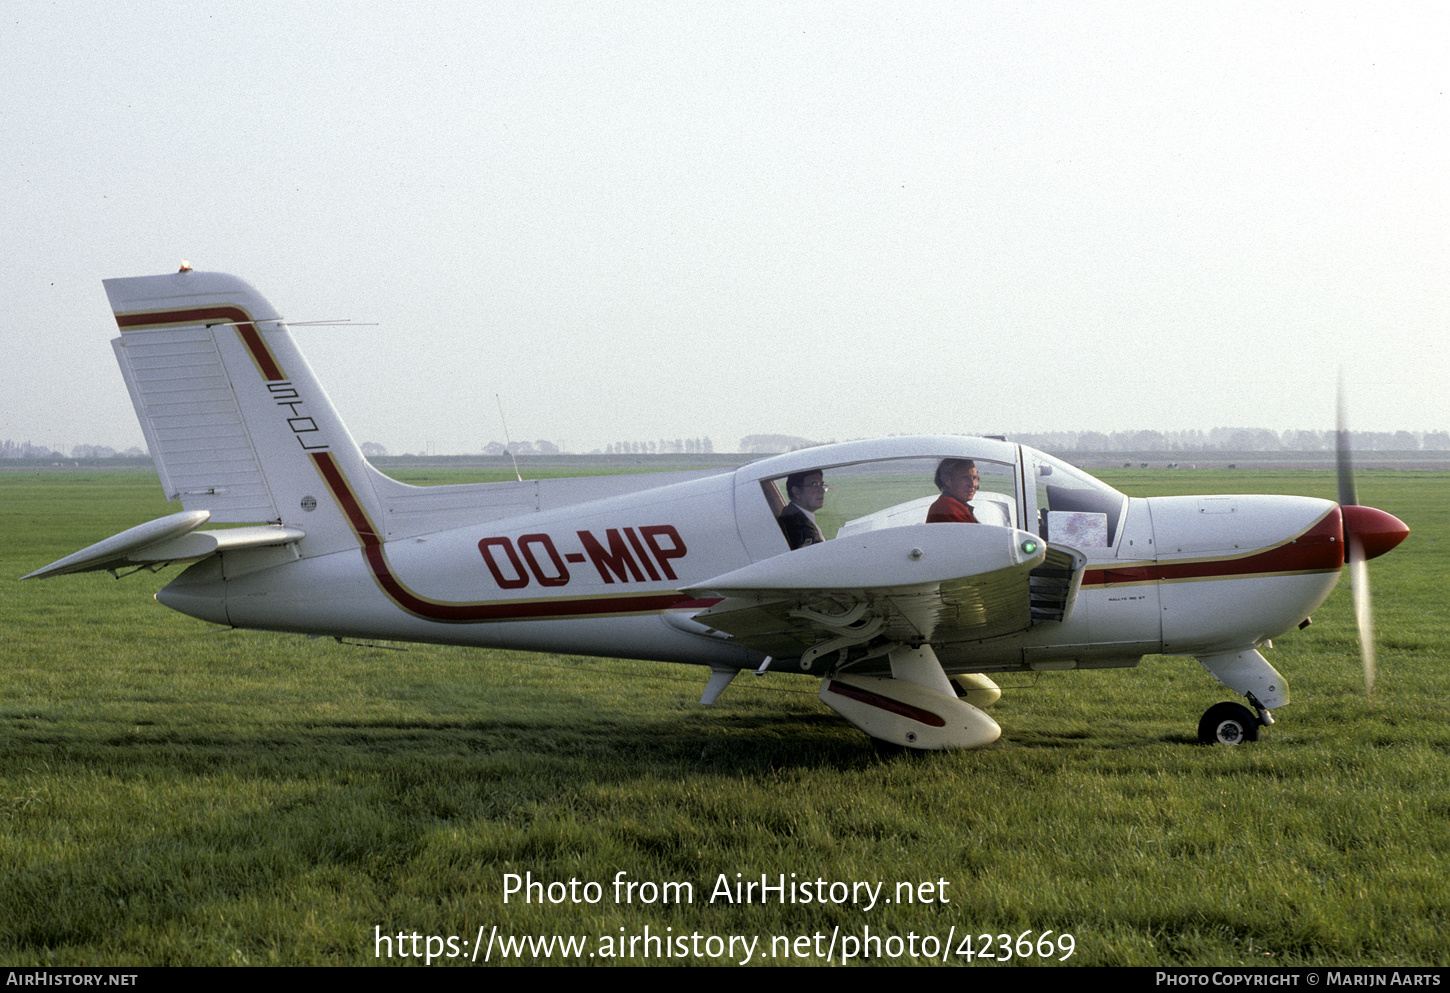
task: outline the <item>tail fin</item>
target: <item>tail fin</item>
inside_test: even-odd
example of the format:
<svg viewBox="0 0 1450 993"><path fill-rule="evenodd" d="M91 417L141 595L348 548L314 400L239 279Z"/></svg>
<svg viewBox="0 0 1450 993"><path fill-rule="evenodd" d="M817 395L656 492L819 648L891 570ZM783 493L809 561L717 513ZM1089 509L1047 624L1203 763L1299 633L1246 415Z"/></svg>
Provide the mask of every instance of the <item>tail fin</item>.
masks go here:
<svg viewBox="0 0 1450 993"><path fill-rule="evenodd" d="M230 275L185 270L174 274L103 281L122 336L112 342L167 498L181 500L186 511L207 510L213 522L269 522L305 529L304 556L371 540L379 508L368 465L298 349L276 310L248 284Z"/></svg>

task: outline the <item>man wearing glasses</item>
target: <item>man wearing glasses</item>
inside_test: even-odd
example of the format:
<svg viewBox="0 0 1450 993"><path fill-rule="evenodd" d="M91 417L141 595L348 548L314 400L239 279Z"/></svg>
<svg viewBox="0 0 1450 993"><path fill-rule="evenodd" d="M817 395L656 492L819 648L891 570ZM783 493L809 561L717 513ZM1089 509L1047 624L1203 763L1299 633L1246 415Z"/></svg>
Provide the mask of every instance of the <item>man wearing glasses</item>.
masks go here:
<svg viewBox="0 0 1450 993"><path fill-rule="evenodd" d="M786 487L790 502L779 515L778 522L791 550L824 541L823 536L815 520L814 513L822 508L828 487L824 484L822 471L794 473L787 478Z"/></svg>

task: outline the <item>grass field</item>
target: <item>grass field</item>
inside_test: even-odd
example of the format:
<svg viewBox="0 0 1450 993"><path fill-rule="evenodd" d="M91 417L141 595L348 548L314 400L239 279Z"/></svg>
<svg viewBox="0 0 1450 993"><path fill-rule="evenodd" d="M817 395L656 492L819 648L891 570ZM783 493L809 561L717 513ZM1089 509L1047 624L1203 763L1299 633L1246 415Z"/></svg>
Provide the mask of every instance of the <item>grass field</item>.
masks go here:
<svg viewBox="0 0 1450 993"><path fill-rule="evenodd" d="M154 603L159 577L81 576L11 585L0 606L0 960L9 965L377 963L378 934L392 935L393 963L428 947L396 935L455 936L455 949L483 934L586 936L582 954L521 955L511 961L648 963L673 949L627 942L644 934L691 937L704 962L744 959L703 938L757 937L753 962L815 964L833 939L835 960L867 931L882 941L868 961L910 961L909 946L962 963L965 936L987 935L1074 936L1070 964L1450 964L1450 652L1450 481L1441 473L1363 473L1360 498L1406 520L1413 534L1395 553L1371 563L1381 647L1374 703L1365 700L1346 588L1267 654L1290 681L1295 699L1257 746L1196 747L1195 723L1208 704L1230 697L1191 659L1152 657L1135 670L1003 677L1002 741L981 751L888 759L815 700L816 682L783 676L738 680L713 709L697 707L705 673L692 667L421 647L396 650L261 633L217 632ZM82 546L169 511L152 473L0 473L0 575L17 577ZM1333 497L1331 473L1116 471L1101 476L1132 495L1187 492L1280 492ZM913 892L920 902L734 904L709 898L718 879L828 881L933 885ZM507 873L601 885L599 902L503 901ZM693 902L616 902L613 881L622 870L628 881L693 883ZM780 940L807 936L810 954Z"/></svg>

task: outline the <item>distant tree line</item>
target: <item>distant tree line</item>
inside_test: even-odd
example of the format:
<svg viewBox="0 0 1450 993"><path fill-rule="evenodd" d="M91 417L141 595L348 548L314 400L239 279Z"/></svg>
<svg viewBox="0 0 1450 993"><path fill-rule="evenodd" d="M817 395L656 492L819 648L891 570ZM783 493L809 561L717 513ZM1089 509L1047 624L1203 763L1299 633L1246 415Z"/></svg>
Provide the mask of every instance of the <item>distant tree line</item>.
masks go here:
<svg viewBox="0 0 1450 993"><path fill-rule="evenodd" d="M553 442L545 440L513 442L511 446L492 440L483 447L483 455L496 456L509 454L520 455L556 455L561 453L561 446Z"/></svg>
<svg viewBox="0 0 1450 993"><path fill-rule="evenodd" d="M511 452L515 455L559 455L563 450L559 444L545 440L523 441L513 443ZM379 443L368 441L360 444L360 450L365 457L370 458L387 456L387 449ZM482 454L490 456L500 456L509 454L510 449L503 443L492 441L483 446Z"/></svg>
<svg viewBox="0 0 1450 993"><path fill-rule="evenodd" d="M40 446L35 445L28 441L19 443L7 439L0 446L0 457L9 459L28 458L66 458L62 453Z"/></svg>
<svg viewBox="0 0 1450 993"><path fill-rule="evenodd" d="M28 441L22 443L7 439L0 442L0 459L84 459L147 456L147 452L135 445L121 452L108 446L80 445L73 447L68 455L63 452L34 444Z"/></svg>
<svg viewBox="0 0 1450 993"><path fill-rule="evenodd" d="M619 441L593 450L591 454L711 454L715 451L710 437L651 440L647 441ZM483 445L482 454L488 456L523 455L548 456L563 454L569 452L562 443L543 440L513 442L511 446L495 440ZM388 454L382 445L372 442L366 442L361 445L362 453L368 457L382 456Z"/></svg>
<svg viewBox="0 0 1450 993"><path fill-rule="evenodd" d="M1095 431L1027 433L1009 435L1012 440L1043 450L1061 452L1174 451L1332 451L1335 447L1335 431L1289 430L1278 432L1257 428L1215 428L1209 431L1188 431L1166 432L1146 430L1116 432L1109 434ZM1352 431L1349 438L1355 451L1450 451L1450 431L1414 432L1374 432Z"/></svg>
<svg viewBox="0 0 1450 993"><path fill-rule="evenodd" d="M1335 431L1291 430L1280 432L1259 428L1219 428L1209 430L1171 431L1136 430L1107 433L1092 431L1013 433L1008 439L1050 452L1093 452L1334 451ZM1401 432L1349 432L1354 451L1450 451L1450 431ZM0 459L86 459L147 456L147 452L135 445L121 452L107 446L76 445L69 454L43 446L6 439L0 442ZM712 439L705 437L616 442L594 450L592 454L714 454ZM828 443L785 434L754 434L741 438L739 452L752 454L777 454ZM558 455L567 451L561 443L542 440L513 442L512 451L515 455ZM365 441L360 447L367 458L388 455L384 445ZM500 456L509 454L509 446L492 440L483 447L483 455Z"/></svg>
<svg viewBox="0 0 1450 993"><path fill-rule="evenodd" d="M1092 431L1070 431L1008 434L1009 440L1050 452L1098 452L1173 451L1196 452L1233 451L1334 451L1335 431L1288 430L1281 432L1258 428L1223 428L1209 430L1171 431L1136 430L1107 433ZM1352 447L1357 451L1450 451L1450 431L1414 432L1351 432ZM788 452L827 443L784 434L756 434L741 438L741 453L771 454Z"/></svg>
<svg viewBox="0 0 1450 993"><path fill-rule="evenodd" d="M595 450L600 454L714 454L714 447L710 438L706 436L697 438L660 439L656 441L622 441L606 445L602 450Z"/></svg>
<svg viewBox="0 0 1450 993"><path fill-rule="evenodd" d="M817 446L826 443L795 436L780 434L756 434L742 437L739 452L754 454L779 454Z"/></svg>

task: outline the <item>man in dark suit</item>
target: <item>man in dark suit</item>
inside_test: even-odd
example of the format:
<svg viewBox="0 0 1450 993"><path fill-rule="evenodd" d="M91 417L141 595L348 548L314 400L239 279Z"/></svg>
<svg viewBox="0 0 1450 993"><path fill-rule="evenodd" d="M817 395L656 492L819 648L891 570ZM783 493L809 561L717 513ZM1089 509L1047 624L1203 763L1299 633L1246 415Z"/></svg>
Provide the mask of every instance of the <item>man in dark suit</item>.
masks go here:
<svg viewBox="0 0 1450 993"><path fill-rule="evenodd" d="M824 540L813 514L822 508L827 490L821 471L790 474L785 484L791 501L779 515L778 522L792 550L808 545L820 543Z"/></svg>

